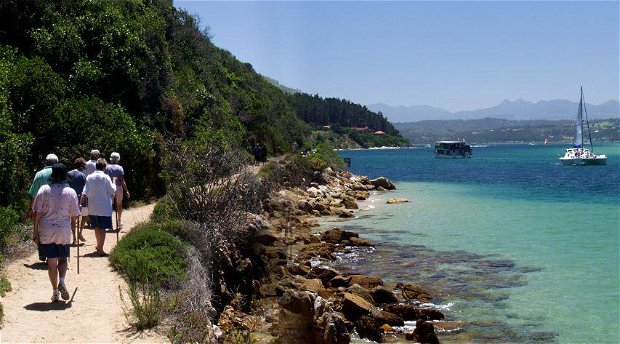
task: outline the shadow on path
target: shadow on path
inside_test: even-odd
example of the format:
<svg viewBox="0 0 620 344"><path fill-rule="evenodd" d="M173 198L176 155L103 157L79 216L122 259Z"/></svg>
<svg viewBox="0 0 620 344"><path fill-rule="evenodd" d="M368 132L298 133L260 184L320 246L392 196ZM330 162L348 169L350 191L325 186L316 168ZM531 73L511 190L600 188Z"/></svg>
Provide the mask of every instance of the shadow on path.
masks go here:
<svg viewBox="0 0 620 344"><path fill-rule="evenodd" d="M72 306L71 302L66 302L63 301L59 302L37 302L24 306L25 309L31 311L47 312L48 311L60 311L68 309Z"/></svg>
<svg viewBox="0 0 620 344"><path fill-rule="evenodd" d="M32 263L30 264L24 263L23 266L34 270L47 270L47 263L43 262L35 262L37 263Z"/></svg>

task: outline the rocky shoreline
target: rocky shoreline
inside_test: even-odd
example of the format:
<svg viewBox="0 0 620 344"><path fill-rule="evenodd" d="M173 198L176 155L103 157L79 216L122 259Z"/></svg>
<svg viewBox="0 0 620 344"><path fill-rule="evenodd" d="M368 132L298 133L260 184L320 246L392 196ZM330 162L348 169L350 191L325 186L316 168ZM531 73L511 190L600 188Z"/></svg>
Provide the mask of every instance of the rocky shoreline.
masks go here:
<svg viewBox="0 0 620 344"><path fill-rule="evenodd" d="M405 281L394 285L385 284L378 276L341 273L328 265L339 254L374 245L370 241L359 237L357 233L336 228L316 233L312 230L319 225L317 218L323 216L337 216L350 219L358 208L357 201L368 199L371 191L387 191L396 188L392 182L382 177L373 180L346 172L337 173L329 171L321 176L321 183L311 183L308 188L289 187L274 193L263 201L263 214L249 219L248 230L253 234L246 252L241 252L231 266L235 266L234 279L228 278L228 285L221 285L222 293L231 295L230 301L221 311L216 329L221 339L237 331L242 331L244 336L251 334L255 343L349 343L354 332L361 338L366 338L376 342L408 340L423 343L439 343L434 327L438 320L444 319L444 314L435 308L424 306L433 298L426 291ZM241 284L249 286L246 299L234 296L235 278ZM405 322L415 323L415 330L405 330ZM405 199L393 199L389 203L407 202Z"/></svg>

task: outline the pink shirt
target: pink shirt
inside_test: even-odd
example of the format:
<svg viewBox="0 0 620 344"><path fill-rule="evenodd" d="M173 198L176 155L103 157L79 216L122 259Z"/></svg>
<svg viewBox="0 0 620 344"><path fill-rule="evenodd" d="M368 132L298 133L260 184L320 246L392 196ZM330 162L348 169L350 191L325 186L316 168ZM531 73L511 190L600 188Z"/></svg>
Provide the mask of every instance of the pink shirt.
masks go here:
<svg viewBox="0 0 620 344"><path fill-rule="evenodd" d="M39 232L41 244L70 244L72 236L71 227L71 217L79 216L80 213L77 196L74 190L64 184L58 183L41 186L34 200L33 207L34 211L41 214L39 225Z"/></svg>

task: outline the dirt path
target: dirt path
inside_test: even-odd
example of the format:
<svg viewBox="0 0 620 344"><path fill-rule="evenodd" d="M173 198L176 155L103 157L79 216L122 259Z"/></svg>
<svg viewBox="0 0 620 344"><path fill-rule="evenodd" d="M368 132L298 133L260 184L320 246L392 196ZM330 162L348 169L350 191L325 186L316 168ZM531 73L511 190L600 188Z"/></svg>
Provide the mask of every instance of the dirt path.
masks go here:
<svg viewBox="0 0 620 344"><path fill-rule="evenodd" d="M50 297L52 292L45 264L39 263L36 251L29 257L11 263L6 270L6 277L10 280L13 290L1 300L5 314L0 336L0 343L82 342L113 343L144 342L155 343L170 342L166 337L153 331L136 333L130 327L124 315L119 289L126 290L127 286L123 279L110 268L108 258L94 256L95 240L93 230L84 229L84 235L87 241L80 249L80 275L77 274L77 249L72 246L66 284L71 294L75 293L72 302L50 303ZM153 205L148 205L123 211L124 230L120 232L121 237L138 222L146 221L153 210ZM116 233L108 233L104 249L108 254L116 243Z"/></svg>

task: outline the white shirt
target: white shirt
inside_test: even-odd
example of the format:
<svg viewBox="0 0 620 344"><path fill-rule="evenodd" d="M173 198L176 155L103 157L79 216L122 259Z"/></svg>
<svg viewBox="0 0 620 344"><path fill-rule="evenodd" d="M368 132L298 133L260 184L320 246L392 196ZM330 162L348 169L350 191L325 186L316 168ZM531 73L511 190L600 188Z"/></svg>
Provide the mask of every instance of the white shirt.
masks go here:
<svg viewBox="0 0 620 344"><path fill-rule="evenodd" d="M71 217L79 216L80 213L77 196L74 190L62 183L55 183L41 186L33 203L33 210L41 215L39 226L39 235L42 244L49 244L53 243L62 245L71 244Z"/></svg>
<svg viewBox="0 0 620 344"><path fill-rule="evenodd" d="M116 187L112 182L111 178L102 171L97 170L86 178L86 183L82 194L88 197L88 215L105 216L112 216L112 197L115 195Z"/></svg>

